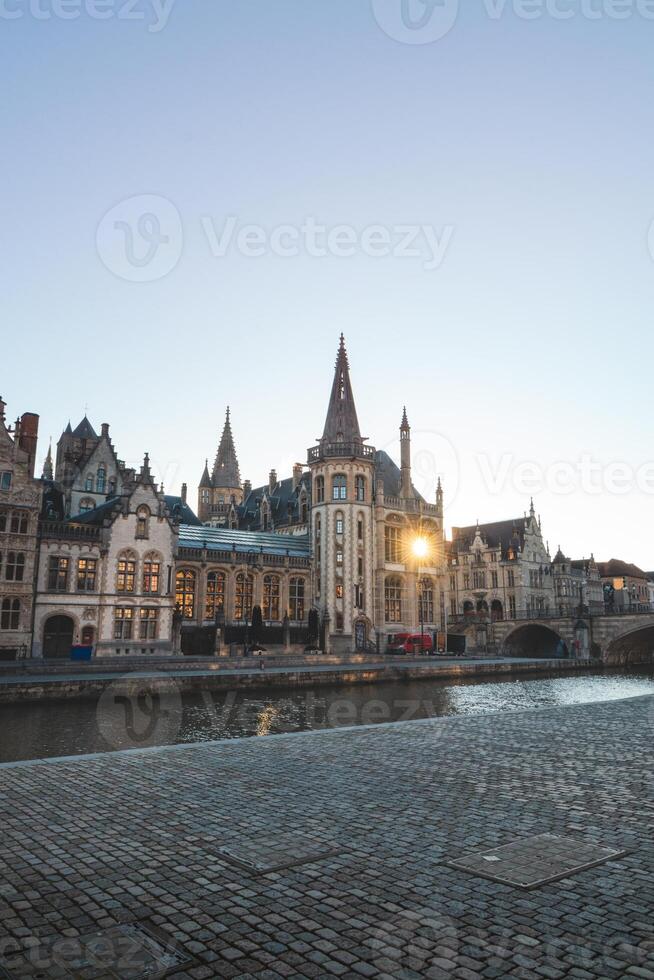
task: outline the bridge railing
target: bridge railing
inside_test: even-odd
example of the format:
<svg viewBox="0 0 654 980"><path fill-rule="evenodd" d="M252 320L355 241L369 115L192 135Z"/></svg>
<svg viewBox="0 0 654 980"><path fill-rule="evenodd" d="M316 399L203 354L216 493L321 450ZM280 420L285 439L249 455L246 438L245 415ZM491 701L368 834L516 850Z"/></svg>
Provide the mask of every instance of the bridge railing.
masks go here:
<svg viewBox="0 0 654 980"><path fill-rule="evenodd" d="M492 612L473 612L449 617L448 624L450 628L456 626L463 627L478 624L494 624L500 622L507 622L564 619L571 619L637 615L654 615L654 607L648 604L635 604L630 608L612 608L597 604L579 606L573 605L559 606L555 609L541 610L520 609L513 613L505 614L500 618L493 617Z"/></svg>

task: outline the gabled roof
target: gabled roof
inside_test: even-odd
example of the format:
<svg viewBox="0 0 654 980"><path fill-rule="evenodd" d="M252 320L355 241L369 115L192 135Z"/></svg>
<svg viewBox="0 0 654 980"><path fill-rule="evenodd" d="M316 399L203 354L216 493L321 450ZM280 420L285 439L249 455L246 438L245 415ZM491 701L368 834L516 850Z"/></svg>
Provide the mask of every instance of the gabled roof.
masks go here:
<svg viewBox="0 0 654 980"><path fill-rule="evenodd" d="M375 464L375 481L383 481L384 496L401 497L401 470L387 453L382 450L378 450L375 454L374 460ZM412 495L414 499L424 501L422 497L412 484Z"/></svg>
<svg viewBox="0 0 654 980"><path fill-rule="evenodd" d="M311 549L309 536L286 535L263 532L253 532L182 524L179 528L179 546L189 548L204 548L221 551L235 551L240 554L247 553L255 554L259 553L280 555L292 557L310 557Z"/></svg>
<svg viewBox="0 0 654 980"><path fill-rule="evenodd" d="M350 444L362 442L350 378L348 361L343 333L341 334L339 348L336 361L334 379L321 443L332 444L341 442Z"/></svg>
<svg viewBox="0 0 654 980"><path fill-rule="evenodd" d="M120 506L121 497L113 497L98 506L88 511L71 517L68 522L73 524L96 525L101 526L106 519L110 518L113 514Z"/></svg>
<svg viewBox="0 0 654 980"><path fill-rule="evenodd" d="M298 522L300 515L300 498L303 490L309 504L311 499L311 475L305 472L296 487L292 477L277 482L272 491L268 485L253 489L237 509L240 526L245 529L254 531L262 526L262 503L266 497L270 508L270 520L274 527L286 526Z"/></svg>
<svg viewBox="0 0 654 980"><path fill-rule="evenodd" d="M86 440L97 439L98 437L86 415L85 415L83 419L72 433L73 437Z"/></svg>
<svg viewBox="0 0 654 980"><path fill-rule="evenodd" d="M471 526L462 528L452 528L452 543L456 551L463 551L468 550L479 530L489 547L507 549L512 543L523 548L525 533L525 518L521 518Z"/></svg>
<svg viewBox="0 0 654 980"><path fill-rule="evenodd" d="M191 526L202 526L201 522L188 504L183 502L181 497L178 496L164 495L164 500L169 511L173 519L183 524Z"/></svg>

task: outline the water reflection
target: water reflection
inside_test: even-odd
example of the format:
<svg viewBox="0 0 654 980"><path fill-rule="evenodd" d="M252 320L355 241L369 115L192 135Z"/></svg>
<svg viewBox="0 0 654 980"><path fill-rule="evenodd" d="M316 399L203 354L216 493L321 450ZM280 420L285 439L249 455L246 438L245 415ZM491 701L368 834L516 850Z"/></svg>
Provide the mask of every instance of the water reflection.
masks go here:
<svg viewBox="0 0 654 980"><path fill-rule="evenodd" d="M468 679L325 687L313 690L277 689L268 693L215 693L207 691L162 700L161 719L153 716L149 744L166 744L246 737L263 737L283 733L457 715L473 715L602 701L654 693L654 676L651 671L562 677L513 678L496 681ZM0 706L0 762L107 751L117 748L141 747L130 733L128 704L116 706L106 693L99 701L73 701Z"/></svg>

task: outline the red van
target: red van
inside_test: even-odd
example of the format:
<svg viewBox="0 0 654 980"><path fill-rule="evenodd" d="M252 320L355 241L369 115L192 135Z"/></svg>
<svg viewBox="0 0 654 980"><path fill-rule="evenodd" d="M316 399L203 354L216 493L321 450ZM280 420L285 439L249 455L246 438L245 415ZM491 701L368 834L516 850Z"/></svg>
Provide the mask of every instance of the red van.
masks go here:
<svg viewBox="0 0 654 980"><path fill-rule="evenodd" d="M425 632L424 634L397 633L388 636L388 640L387 653L398 656L405 655L416 655L420 653L422 646L422 652L431 655L434 651L433 639L429 633Z"/></svg>

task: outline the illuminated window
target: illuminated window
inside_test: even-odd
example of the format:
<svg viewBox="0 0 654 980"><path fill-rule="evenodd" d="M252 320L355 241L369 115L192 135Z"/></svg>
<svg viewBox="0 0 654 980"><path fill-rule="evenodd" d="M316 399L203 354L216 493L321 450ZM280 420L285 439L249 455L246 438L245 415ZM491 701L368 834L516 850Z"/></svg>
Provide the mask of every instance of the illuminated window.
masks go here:
<svg viewBox="0 0 654 980"><path fill-rule="evenodd" d="M143 562L143 593L148 594L158 594L160 590L160 574L161 566L159 561L148 559Z"/></svg>
<svg viewBox="0 0 654 980"><path fill-rule="evenodd" d="M265 621L279 621L280 617L280 580L278 576L270 575L264 577L263 608L263 617Z"/></svg>
<svg viewBox="0 0 654 980"><path fill-rule="evenodd" d="M67 591L68 577L69 559L65 557L52 556L49 558L48 573L48 590L51 591L63 592Z"/></svg>
<svg viewBox="0 0 654 980"><path fill-rule="evenodd" d="M421 584L419 594L419 617L422 623L434 623L434 610L433 587L431 580L424 580Z"/></svg>
<svg viewBox="0 0 654 980"><path fill-rule="evenodd" d="M176 604L185 619L194 619L196 584L196 573L191 570L179 570L176 575Z"/></svg>
<svg viewBox="0 0 654 980"><path fill-rule="evenodd" d="M77 565L77 591L84 592L94 592L96 587L97 567L97 559L79 558Z"/></svg>
<svg viewBox="0 0 654 980"><path fill-rule="evenodd" d="M399 527L388 525L385 528L385 561L391 563L399 563L401 560L401 537Z"/></svg>
<svg viewBox="0 0 654 980"><path fill-rule="evenodd" d="M134 611L131 607L116 607L114 614L114 639L130 640L132 638Z"/></svg>
<svg viewBox="0 0 654 980"><path fill-rule="evenodd" d="M225 589L226 579L223 572L208 572L207 579L206 604L205 607L205 620L210 621L214 621L217 615L224 615L225 603Z"/></svg>
<svg viewBox="0 0 654 980"><path fill-rule="evenodd" d="M135 589L136 563L134 560L127 558L122 558L118 560L117 570L116 591L120 593L133 593Z"/></svg>
<svg viewBox="0 0 654 980"><path fill-rule="evenodd" d="M151 640L157 638L158 628L158 610L155 608L141 608L140 613L139 638L143 640Z"/></svg>
<svg viewBox="0 0 654 980"><path fill-rule="evenodd" d="M343 599L344 595L344 587L342 583L337 583L335 589L335 594L337 599Z"/></svg>
<svg viewBox="0 0 654 980"><path fill-rule="evenodd" d="M337 566L342 566L344 561L344 557L343 552L340 548L336 552L336 562Z"/></svg>

